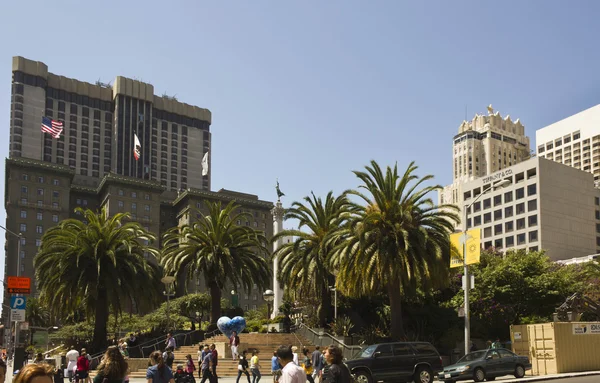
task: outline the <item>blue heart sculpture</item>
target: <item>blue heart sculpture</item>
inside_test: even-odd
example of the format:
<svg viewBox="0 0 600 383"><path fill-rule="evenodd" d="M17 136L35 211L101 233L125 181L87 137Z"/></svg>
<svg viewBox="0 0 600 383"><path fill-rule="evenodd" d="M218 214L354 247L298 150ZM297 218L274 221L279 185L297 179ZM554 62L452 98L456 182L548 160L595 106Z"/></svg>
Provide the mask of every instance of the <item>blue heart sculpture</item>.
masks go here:
<svg viewBox="0 0 600 383"><path fill-rule="evenodd" d="M222 333L229 338L232 334L233 331L236 331L238 335L245 329L246 325L246 321L244 317L237 316L232 319L228 317L224 316L219 318L217 322L217 326Z"/></svg>

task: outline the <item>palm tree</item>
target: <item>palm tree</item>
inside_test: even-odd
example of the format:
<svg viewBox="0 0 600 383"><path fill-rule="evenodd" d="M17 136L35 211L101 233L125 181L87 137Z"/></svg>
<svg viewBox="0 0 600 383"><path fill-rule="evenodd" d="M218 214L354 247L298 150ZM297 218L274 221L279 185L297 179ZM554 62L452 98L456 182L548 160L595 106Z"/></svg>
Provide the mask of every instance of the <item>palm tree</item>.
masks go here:
<svg viewBox="0 0 600 383"><path fill-rule="evenodd" d="M159 296L159 272L158 267L148 262L144 256L145 253L157 254L156 250L145 244L155 240L155 236L147 231L137 222L122 222L129 218L129 213L120 213L108 218L104 211L97 213L77 208L76 213L82 215L86 222L76 219L66 219L47 231L42 238L42 244L34 260L37 282L41 300L46 303L57 317L64 316L64 312L74 312L82 307L85 309L87 317L95 319L92 349L98 351L105 347L107 340L107 324L110 310L116 315L121 313L124 307L132 302L140 309L156 302Z"/></svg>
<svg viewBox="0 0 600 383"><path fill-rule="evenodd" d="M286 243L275 252L273 256L278 258L279 270L278 278L286 285L308 294L312 294L320 298L320 303L317 313L319 325L323 328L331 317L331 294L329 287L335 284L334 270L329 264L334 248L342 242L343 236L341 230L351 211L351 206L345 195L334 197L333 193L329 192L324 201L313 194L304 198L305 203L295 201L285 214L285 219L298 219L298 229L292 230L284 230L273 238L273 242L282 237L294 237L295 241Z"/></svg>
<svg viewBox="0 0 600 383"><path fill-rule="evenodd" d="M363 183L358 187L367 191L352 190L347 193L358 197L366 204L354 206L357 211L349 220L349 237L338 250L333 263L340 268L337 286L343 292L352 296L370 295L382 291L387 292L390 301L391 323L391 334L394 339L404 339L402 315L402 295L414 293L418 285L426 291L437 281L447 280L450 247L448 235L453 231L453 223L459 221L456 207L452 205L444 205L436 206L428 196L430 192L438 190L441 186L421 186L426 182L432 179L430 175L420 178L415 174L417 166L411 163L402 176L398 173L397 165L393 168L387 167L385 174L375 161L371 161L371 166L366 166L366 172L357 171L353 172Z"/></svg>
<svg viewBox="0 0 600 383"><path fill-rule="evenodd" d="M50 319L50 314L48 308L37 298L27 298L26 311L26 316L29 323L31 327L44 327L48 326Z"/></svg>
<svg viewBox="0 0 600 383"><path fill-rule="evenodd" d="M200 275L203 275L211 296L211 323L215 324L220 316L222 290L228 281L235 286L240 286L249 292L255 283L261 290L268 286L270 275L270 269L266 259L269 253L266 238L262 232L247 226L240 226L234 223L238 220L246 220L251 217L249 213L237 213L239 206L232 202L223 208L220 202L214 203L206 201L210 213L192 224L174 228L165 233L161 263L166 274L178 277L184 274L187 281L192 281Z"/></svg>

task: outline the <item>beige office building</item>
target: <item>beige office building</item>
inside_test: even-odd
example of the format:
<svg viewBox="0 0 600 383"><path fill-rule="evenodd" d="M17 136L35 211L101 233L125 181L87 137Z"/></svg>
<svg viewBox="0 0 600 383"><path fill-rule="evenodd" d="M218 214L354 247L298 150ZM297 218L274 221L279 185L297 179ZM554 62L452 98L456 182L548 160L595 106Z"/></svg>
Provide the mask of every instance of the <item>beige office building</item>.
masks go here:
<svg viewBox="0 0 600 383"><path fill-rule="evenodd" d="M472 121L463 121L453 139L453 183L445 187L440 191L438 200L439 204L452 204L463 207L462 192L464 183L483 177L521 162L530 158L530 146L529 139L525 134L525 128L517 118L514 122L509 115L503 117L498 111L494 111L490 104L487 115L476 114Z"/></svg>
<svg viewBox="0 0 600 383"><path fill-rule="evenodd" d="M600 186L600 105L595 106L536 131L537 153L539 157L546 158L593 174L595 183Z"/></svg>
<svg viewBox="0 0 600 383"><path fill-rule="evenodd" d="M481 228L483 249L494 248L498 250L516 249L539 250L544 249L553 260L567 259L600 253L600 191L594 187L592 174L542 158L535 157L525 161L462 184L463 199L465 206L496 182L506 179L511 182L508 186L489 192L472 205L467 214L467 227L472 228Z"/></svg>

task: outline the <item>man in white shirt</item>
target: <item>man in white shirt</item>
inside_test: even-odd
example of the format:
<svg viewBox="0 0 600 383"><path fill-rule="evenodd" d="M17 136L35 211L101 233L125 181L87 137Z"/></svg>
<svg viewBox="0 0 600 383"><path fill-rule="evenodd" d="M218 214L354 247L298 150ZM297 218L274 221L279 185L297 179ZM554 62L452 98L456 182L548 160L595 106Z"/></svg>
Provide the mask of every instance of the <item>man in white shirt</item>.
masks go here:
<svg viewBox="0 0 600 383"><path fill-rule="evenodd" d="M305 371L300 367L293 363L293 353L291 347L283 345L277 350L277 356L282 367L282 373L279 379L279 383L306 383L307 377Z"/></svg>
<svg viewBox="0 0 600 383"><path fill-rule="evenodd" d="M75 348L73 345L70 350L66 355L66 359L68 360L68 364L67 366L69 381L73 381L73 377L74 373L73 370L77 363L77 359L79 358L79 353Z"/></svg>

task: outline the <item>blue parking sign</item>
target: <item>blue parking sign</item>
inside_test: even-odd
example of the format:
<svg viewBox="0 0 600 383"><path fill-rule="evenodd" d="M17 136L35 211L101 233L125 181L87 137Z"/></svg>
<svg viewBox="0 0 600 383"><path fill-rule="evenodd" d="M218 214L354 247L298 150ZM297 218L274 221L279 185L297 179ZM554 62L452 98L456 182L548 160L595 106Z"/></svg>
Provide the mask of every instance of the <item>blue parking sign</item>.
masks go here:
<svg viewBox="0 0 600 383"><path fill-rule="evenodd" d="M23 310L26 309L26 297L15 296L11 296L10 303L10 308L13 309L19 309Z"/></svg>

